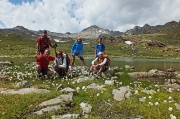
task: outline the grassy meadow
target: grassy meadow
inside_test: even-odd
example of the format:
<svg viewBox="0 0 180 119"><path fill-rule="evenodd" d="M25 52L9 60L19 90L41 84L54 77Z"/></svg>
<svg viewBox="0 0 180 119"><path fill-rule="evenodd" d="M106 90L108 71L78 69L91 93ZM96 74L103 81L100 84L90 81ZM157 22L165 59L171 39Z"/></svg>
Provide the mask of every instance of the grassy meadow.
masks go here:
<svg viewBox="0 0 180 119"><path fill-rule="evenodd" d="M106 91L87 89L86 87L91 84L94 83L101 85L104 85L105 80L110 80L110 78L102 78L80 83L74 81L79 77L67 78L62 78L56 77L48 79L42 80L37 80L36 76L36 72L34 68L36 63L27 63L13 64L9 66L6 66L1 69L1 74L9 76L11 80L4 79L0 79L0 88L19 89L14 85L17 83L25 80L32 83L36 87L43 89L47 89L51 91L50 93L43 94L9 95L0 94L0 115L1 119L50 119L52 115L75 114L81 114L82 111L79 105L81 102L85 102L91 104L92 110L88 115L88 119L126 119L130 118L153 119L171 119L173 116L180 119L180 111L176 109L175 105L180 104L180 95L178 91L168 92L168 88L163 88L158 86L158 82L151 83L150 81L143 81L140 83L134 83L133 79L131 79L127 73L132 71L128 71L122 68L119 68L113 71L109 71L111 77L115 76L115 72L123 72L123 75L119 76L117 80L115 80L115 85L105 85ZM130 49L128 45L123 42L122 38L117 37L113 39L109 37L104 38L103 41L106 46L106 53L111 57L122 57L145 58L180 58L180 53L178 52L180 43L179 38L180 34L173 31L166 32L155 34L127 35L122 36L124 39L134 41L135 45L136 51ZM34 57L36 50L36 41L34 40L25 38L16 34L4 34L0 33L0 52L1 56L18 57ZM33 115L33 112L37 110L37 105L43 101L54 98L63 93L55 88L62 83L64 87L70 87L74 89L79 88L79 92L77 92L69 108L63 110L59 110L54 112L45 114L42 116ZM131 89L133 94L131 98L119 102L113 99L111 92L113 89L117 89L122 86L129 86ZM91 47L94 47L96 43L96 39L83 39L83 42L90 42L90 45L85 45L84 54L85 58L94 56L94 49ZM59 44L57 48L69 54L73 43L74 43L75 39L68 39L67 43ZM168 46L165 47L157 47L155 46L151 47L146 44L151 41L157 42L162 42ZM141 90L153 90L157 92L154 94L146 94ZM54 50L52 49L50 54L54 55ZM144 99L144 102L139 101L140 98Z"/></svg>

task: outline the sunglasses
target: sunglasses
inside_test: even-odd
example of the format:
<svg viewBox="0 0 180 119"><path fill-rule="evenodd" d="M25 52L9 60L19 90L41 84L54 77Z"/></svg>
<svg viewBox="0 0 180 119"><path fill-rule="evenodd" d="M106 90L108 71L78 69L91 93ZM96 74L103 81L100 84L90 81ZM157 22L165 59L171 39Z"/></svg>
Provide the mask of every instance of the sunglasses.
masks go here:
<svg viewBox="0 0 180 119"><path fill-rule="evenodd" d="M57 55L61 55L59 52Z"/></svg>

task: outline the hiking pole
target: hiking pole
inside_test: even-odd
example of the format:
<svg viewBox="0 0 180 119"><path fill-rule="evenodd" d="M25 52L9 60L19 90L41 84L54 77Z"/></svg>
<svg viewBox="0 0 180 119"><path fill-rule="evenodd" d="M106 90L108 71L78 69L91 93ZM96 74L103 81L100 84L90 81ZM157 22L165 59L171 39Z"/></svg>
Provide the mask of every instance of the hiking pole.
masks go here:
<svg viewBox="0 0 180 119"><path fill-rule="evenodd" d="M55 55L57 56L56 49L57 45L56 42L53 46L55 51Z"/></svg>

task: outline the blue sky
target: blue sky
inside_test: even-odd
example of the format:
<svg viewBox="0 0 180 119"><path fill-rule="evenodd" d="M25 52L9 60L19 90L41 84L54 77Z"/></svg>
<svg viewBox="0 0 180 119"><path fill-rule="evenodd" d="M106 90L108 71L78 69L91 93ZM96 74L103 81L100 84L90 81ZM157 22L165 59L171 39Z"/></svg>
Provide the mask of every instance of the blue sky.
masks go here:
<svg viewBox="0 0 180 119"><path fill-rule="evenodd" d="M7 0L10 2L14 4L21 4L23 2L30 2L30 3L34 1L35 0Z"/></svg>
<svg viewBox="0 0 180 119"><path fill-rule="evenodd" d="M111 30L124 32L137 26L142 26L146 24L153 26L158 25L162 25L166 23L171 21L175 21L179 22L180 18L180 0L120 0L0 0L0 28L12 28L18 26L23 26L31 30L37 30L35 31L46 29L52 32L64 33L69 32L73 33L77 33L88 27L92 25L96 25L103 28Z"/></svg>

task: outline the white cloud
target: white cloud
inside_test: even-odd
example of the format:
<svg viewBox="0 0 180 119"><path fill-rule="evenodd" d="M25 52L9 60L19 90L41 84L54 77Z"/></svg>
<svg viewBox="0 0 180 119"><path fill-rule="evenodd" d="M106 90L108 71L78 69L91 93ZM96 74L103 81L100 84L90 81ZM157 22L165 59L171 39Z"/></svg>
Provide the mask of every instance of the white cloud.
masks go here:
<svg viewBox="0 0 180 119"><path fill-rule="evenodd" d="M66 32L79 32L85 28L89 27L90 25L94 25L111 30L118 30L122 32L131 29L135 26L142 26L147 23L147 24L155 26L156 25L161 25L165 23L173 20L178 21L180 20L180 13L179 15L180 7L180 0L150 0L152 1L146 0L105 0L107 1L101 0L52 0L54 1L48 0L36 0L33 2L25 2L21 4L14 5L6 0L0 0L0 28L10 28L14 27L18 25L33 30L39 30L46 29L55 32L65 33Z"/></svg>

